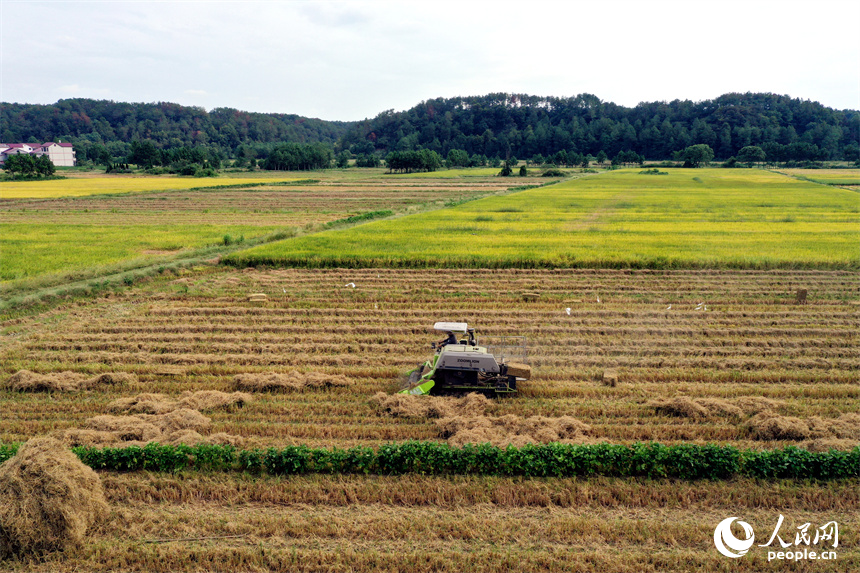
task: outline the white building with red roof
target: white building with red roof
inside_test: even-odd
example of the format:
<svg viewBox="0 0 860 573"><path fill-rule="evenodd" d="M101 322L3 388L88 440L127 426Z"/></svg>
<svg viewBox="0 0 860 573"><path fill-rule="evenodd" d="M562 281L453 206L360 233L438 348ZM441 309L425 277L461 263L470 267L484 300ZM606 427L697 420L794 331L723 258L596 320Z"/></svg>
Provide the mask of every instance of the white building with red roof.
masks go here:
<svg viewBox="0 0 860 573"><path fill-rule="evenodd" d="M0 143L0 165L4 164L7 157L11 155L20 154L29 154L35 156L47 155L55 166L76 166L76 158L74 149L72 143L52 142L46 142L41 144L19 143L10 143L6 144Z"/></svg>

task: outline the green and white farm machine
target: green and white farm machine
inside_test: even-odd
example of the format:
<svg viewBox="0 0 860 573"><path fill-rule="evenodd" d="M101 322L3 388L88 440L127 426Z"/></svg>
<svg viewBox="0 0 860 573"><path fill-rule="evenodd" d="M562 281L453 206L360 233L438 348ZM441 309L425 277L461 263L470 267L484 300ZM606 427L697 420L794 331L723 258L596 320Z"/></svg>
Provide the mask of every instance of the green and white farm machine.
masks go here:
<svg viewBox="0 0 860 573"><path fill-rule="evenodd" d="M467 323L449 322L438 322L434 324L434 330L448 334L446 339L430 346L435 352L433 357L408 373L408 379L400 393L413 395L438 394L456 395L471 392L483 393L488 396L508 396L517 393L517 382L530 379L531 370L527 363L525 336L504 337L486 346L479 345L474 329L468 327Z"/></svg>

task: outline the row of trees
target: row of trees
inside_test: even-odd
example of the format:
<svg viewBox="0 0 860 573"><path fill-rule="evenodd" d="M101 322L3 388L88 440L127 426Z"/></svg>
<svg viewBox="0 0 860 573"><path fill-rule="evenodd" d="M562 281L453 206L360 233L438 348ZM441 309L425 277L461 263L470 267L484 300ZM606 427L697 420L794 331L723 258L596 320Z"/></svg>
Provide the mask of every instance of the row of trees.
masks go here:
<svg viewBox="0 0 860 573"><path fill-rule="evenodd" d="M482 96L431 99L403 112L385 111L374 118L358 122L333 122L285 114L258 114L221 107L212 111L169 103L129 103L84 99L68 99L49 105L3 103L0 108L0 140L38 142L60 139L74 143L79 160L103 164L126 161L133 141L150 141L161 151L183 148L206 148L212 156L248 165L264 160L283 141L301 144L326 143L337 153L349 151L352 157L384 156L389 152L428 149L446 158L451 150L463 150L472 165L475 157L548 157L560 152L596 156L601 150L611 157L628 150L653 160L668 159L692 145L709 145L718 160L738 155L743 147L756 146L764 150L770 161L793 161L856 160L860 135L860 111L835 110L814 102L767 93L728 94L701 102L682 101L642 103L632 108L605 102L590 94L561 98L499 93Z"/></svg>
<svg viewBox="0 0 860 573"><path fill-rule="evenodd" d="M12 177L21 178L25 178L46 177L54 175L56 168L47 155L35 156L28 154L15 154L7 157L4 164L4 168Z"/></svg>
<svg viewBox="0 0 860 573"><path fill-rule="evenodd" d="M399 151L392 152L387 155L385 159L386 164L390 172L395 172L408 173L418 171L434 171L443 165L443 159L439 154L431 150L423 149L421 150Z"/></svg>
<svg viewBox="0 0 860 573"><path fill-rule="evenodd" d="M268 170L307 170L327 168L331 166L333 156L332 149L327 145L318 143L314 144L285 143L275 147L265 160L262 167Z"/></svg>

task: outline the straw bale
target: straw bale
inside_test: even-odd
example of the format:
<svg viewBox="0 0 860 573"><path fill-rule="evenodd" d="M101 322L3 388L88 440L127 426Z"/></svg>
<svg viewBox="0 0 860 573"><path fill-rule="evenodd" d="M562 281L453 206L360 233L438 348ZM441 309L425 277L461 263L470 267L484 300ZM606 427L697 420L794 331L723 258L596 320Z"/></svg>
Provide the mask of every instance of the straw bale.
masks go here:
<svg viewBox="0 0 860 573"><path fill-rule="evenodd" d="M507 375L514 376L519 378L530 379L531 377L531 368L529 365L516 362L506 362L507 370Z"/></svg>
<svg viewBox="0 0 860 573"><path fill-rule="evenodd" d="M99 477L56 439L49 437L39 437L30 440L21 446L16 456L0 465L0 558L34 556L79 545L83 540L88 529L107 516L109 510Z"/></svg>
<svg viewBox="0 0 860 573"><path fill-rule="evenodd" d="M618 383L618 371L615 369L608 369L603 372L602 380L603 384L611 387L615 387Z"/></svg>

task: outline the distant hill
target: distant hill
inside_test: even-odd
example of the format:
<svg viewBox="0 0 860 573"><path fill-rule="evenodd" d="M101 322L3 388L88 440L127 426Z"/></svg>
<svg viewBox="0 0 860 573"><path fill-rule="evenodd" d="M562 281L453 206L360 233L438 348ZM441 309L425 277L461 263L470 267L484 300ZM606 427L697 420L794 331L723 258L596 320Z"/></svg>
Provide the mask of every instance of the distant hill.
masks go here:
<svg viewBox="0 0 860 573"><path fill-rule="evenodd" d="M834 110L815 102L767 93L732 93L702 102L682 101L641 103L633 109L602 101L594 95L584 94L566 98L497 93L481 96L431 99L403 112L386 111L371 119L353 124L341 140L343 146L356 152L401 150L428 148L446 156L450 149L463 149L469 154L503 157L509 152L519 159L530 158L537 154L548 156L559 151L597 155L601 150L611 158L623 151L633 151L650 159L670 158L673 152L694 144L709 144L721 160L736 155L741 148L751 145L761 146L772 160L835 160L856 157L860 137L860 113L855 110Z"/></svg>
<svg viewBox="0 0 860 573"><path fill-rule="evenodd" d="M307 118L292 114L269 114L245 112L229 108L217 108L209 112L202 108L169 103L128 103L80 98L62 100L50 105L7 103L0 104L0 141L17 142L60 140L72 142L79 148L78 157L85 156L90 144L104 144L116 158L127 153L130 141L150 139L159 149L202 146L217 150L223 157L233 157L240 146L286 142L333 144L346 133L351 123Z"/></svg>
<svg viewBox="0 0 860 573"><path fill-rule="evenodd" d="M481 96L429 99L406 111L384 111L374 118L357 122L328 121L289 114L250 113L229 108L206 109L170 103L128 103L87 99L66 99L50 105L7 103L0 104L0 142L67 141L75 144L80 160L106 149L115 159L127 156L132 140L150 140L160 149L204 146L223 158L267 156L276 144L284 142L328 144L336 150L348 149L355 155L427 148L446 156L451 149L465 150L469 155L504 158L508 153L520 159L552 155L558 152L612 156L630 150L650 159L671 158L674 152L699 142L712 146L718 160L736 155L745 145L761 146L770 161L855 160L860 152L860 111L831 109L816 102L767 93L726 94L710 101L643 102L632 108L620 106L586 93L566 98L497 93Z"/></svg>

